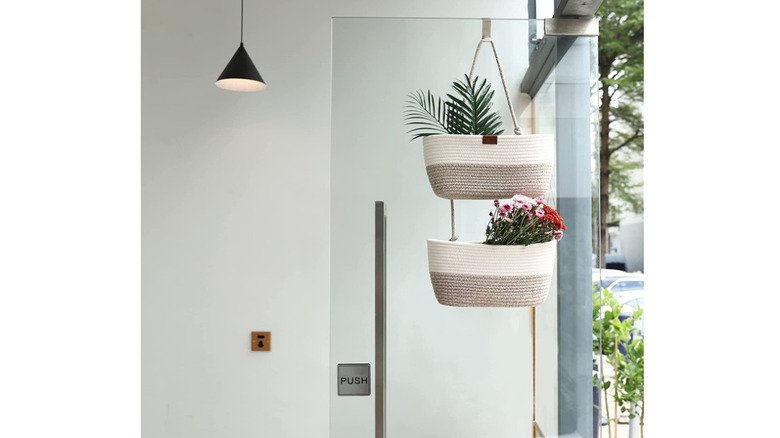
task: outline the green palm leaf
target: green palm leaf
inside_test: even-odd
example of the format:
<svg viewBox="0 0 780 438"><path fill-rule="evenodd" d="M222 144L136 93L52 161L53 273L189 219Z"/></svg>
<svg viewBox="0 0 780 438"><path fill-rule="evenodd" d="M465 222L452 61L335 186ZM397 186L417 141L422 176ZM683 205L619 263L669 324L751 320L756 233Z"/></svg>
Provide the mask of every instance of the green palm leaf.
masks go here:
<svg viewBox="0 0 780 438"><path fill-rule="evenodd" d="M500 129L502 124L500 117L496 112L491 111L494 92L491 87L484 78L479 85L477 76L471 82L465 74L465 81L460 80L453 83L453 88L457 92L458 96L451 94L447 94L453 109L461 113L469 126L469 130L468 134L475 135L500 135L504 131Z"/></svg>
<svg viewBox="0 0 780 438"><path fill-rule="evenodd" d="M414 128L407 132L413 134L412 141L420 137L439 134L448 134L447 123L447 114L446 105L441 98L435 98L429 90L426 95L421 89L416 93L410 93L404 113L404 119L408 125Z"/></svg>
<svg viewBox="0 0 780 438"><path fill-rule="evenodd" d="M456 81L452 85L456 95L447 94L449 101L444 101L440 98L435 98L430 91L426 93L421 90L416 93L410 93L405 106L404 117L405 123L413 128L407 132L413 134L412 140L422 137L440 134L475 135L499 135L503 133L501 118L495 111L491 111L494 92L485 79L480 84L476 77L471 82L465 74L465 81L461 80Z"/></svg>

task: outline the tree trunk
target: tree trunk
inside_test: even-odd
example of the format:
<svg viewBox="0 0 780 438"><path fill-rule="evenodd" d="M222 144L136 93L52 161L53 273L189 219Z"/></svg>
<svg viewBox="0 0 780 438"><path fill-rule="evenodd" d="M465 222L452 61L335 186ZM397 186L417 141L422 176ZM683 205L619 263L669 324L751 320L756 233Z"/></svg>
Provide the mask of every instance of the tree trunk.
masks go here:
<svg viewBox="0 0 780 438"><path fill-rule="evenodd" d="M640 434L641 438L644 438L644 400L643 395L645 394L642 394L641 408L640 427Z"/></svg>
<svg viewBox="0 0 780 438"><path fill-rule="evenodd" d="M609 93L609 88L604 84L603 79L607 77L610 69L600 66L601 88L600 123L600 154L599 152L600 176L599 180L600 200L599 206L600 212L600 235L601 245L599 262L601 267L605 267L604 255L609 253L609 240L607 231L609 207L609 184L610 170L609 163L611 153L609 149L610 120L609 115L611 100Z"/></svg>
<svg viewBox="0 0 780 438"><path fill-rule="evenodd" d="M640 438L640 423L639 410L637 404L631 404L631 413L637 416L629 420L629 438Z"/></svg>
<svg viewBox="0 0 780 438"><path fill-rule="evenodd" d="M618 408L618 367L619 369L618 360L618 355L619 351L618 342L618 337L615 337L614 356L614 397L615 419L615 430L614 437L618 438L618 421L619 417Z"/></svg>
<svg viewBox="0 0 780 438"><path fill-rule="evenodd" d="M611 427L609 423L610 418L609 413L608 392L606 388L604 388L604 400L602 404L605 410L605 415L607 419L607 425L608 437L612 438ZM603 350L600 345L599 350L599 354L600 366L599 371L601 374L601 383L603 386L604 374L604 357ZM599 424L601 429L601 420L599 417ZM600 342L604 342L601 339Z"/></svg>
<svg viewBox="0 0 780 438"><path fill-rule="evenodd" d="M605 412L607 420L607 424L608 438L612 438L612 431L610 421L609 423L610 417L609 409L608 390L604 389L604 403ZM599 422L600 424L600 420L599 418Z"/></svg>

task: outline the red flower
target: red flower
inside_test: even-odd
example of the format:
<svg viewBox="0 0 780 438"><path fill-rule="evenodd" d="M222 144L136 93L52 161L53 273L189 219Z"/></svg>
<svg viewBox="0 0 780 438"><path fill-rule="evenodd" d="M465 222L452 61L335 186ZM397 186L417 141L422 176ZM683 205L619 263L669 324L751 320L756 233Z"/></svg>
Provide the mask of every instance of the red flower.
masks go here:
<svg viewBox="0 0 780 438"><path fill-rule="evenodd" d="M547 205L543 205L545 215L540 218L542 223L548 223L553 225L557 229L567 229L557 211Z"/></svg>

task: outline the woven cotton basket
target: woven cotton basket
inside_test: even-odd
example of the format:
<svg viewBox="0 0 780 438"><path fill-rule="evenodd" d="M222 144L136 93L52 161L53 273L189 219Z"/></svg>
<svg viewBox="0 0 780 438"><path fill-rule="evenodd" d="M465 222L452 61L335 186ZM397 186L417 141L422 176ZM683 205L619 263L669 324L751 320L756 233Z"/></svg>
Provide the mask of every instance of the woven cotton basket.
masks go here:
<svg viewBox="0 0 780 438"><path fill-rule="evenodd" d="M436 298L440 304L461 307L527 307L538 306L544 302L549 292L556 254L556 241L525 246L517 245L489 245L472 242L454 242L429 239L427 243L430 276Z"/></svg>
<svg viewBox="0 0 780 438"><path fill-rule="evenodd" d="M425 166L432 189L437 196L447 199L505 199L520 194L533 198L545 195L549 187L554 159L554 136L546 134L482 136L478 135L438 135L428 136L423 139ZM494 141L498 144L484 144Z"/></svg>

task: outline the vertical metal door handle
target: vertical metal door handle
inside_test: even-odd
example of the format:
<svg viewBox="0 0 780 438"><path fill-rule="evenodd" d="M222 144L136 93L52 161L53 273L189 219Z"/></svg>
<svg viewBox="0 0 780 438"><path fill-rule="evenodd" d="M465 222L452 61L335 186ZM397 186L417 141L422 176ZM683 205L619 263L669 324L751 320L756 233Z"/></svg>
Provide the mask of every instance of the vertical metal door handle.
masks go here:
<svg viewBox="0 0 780 438"><path fill-rule="evenodd" d="M385 392L386 376L385 372L386 346L386 209L383 201L375 201L375 208L375 366L376 370L375 377L375 438L386 438L386 397Z"/></svg>

